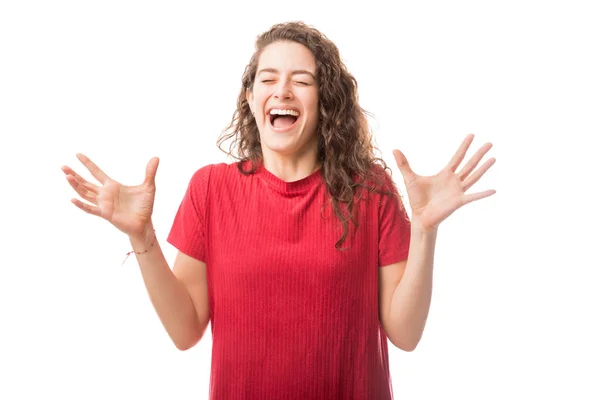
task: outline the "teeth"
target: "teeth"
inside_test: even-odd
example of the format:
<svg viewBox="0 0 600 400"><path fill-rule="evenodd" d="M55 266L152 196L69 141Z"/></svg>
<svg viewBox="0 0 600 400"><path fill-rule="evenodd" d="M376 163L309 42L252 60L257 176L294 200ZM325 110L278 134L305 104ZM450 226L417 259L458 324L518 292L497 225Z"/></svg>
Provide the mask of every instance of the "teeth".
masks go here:
<svg viewBox="0 0 600 400"><path fill-rule="evenodd" d="M270 115L286 115L299 116L299 114L297 111L291 110L276 109L272 109L270 112Z"/></svg>

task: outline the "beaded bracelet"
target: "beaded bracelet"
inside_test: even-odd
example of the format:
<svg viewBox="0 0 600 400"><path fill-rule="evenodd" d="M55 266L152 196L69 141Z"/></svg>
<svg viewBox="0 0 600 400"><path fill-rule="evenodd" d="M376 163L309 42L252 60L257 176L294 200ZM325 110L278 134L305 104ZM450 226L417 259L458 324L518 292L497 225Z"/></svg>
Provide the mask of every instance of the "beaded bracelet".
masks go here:
<svg viewBox="0 0 600 400"><path fill-rule="evenodd" d="M141 252L138 252L133 250L128 252L122 264L123 265L131 254L135 253L136 254L143 254L149 251L149 250L154 244L156 240L156 236L155 234L152 242L148 248L148 249L145 250ZM155 233L155 230L154 231Z"/></svg>

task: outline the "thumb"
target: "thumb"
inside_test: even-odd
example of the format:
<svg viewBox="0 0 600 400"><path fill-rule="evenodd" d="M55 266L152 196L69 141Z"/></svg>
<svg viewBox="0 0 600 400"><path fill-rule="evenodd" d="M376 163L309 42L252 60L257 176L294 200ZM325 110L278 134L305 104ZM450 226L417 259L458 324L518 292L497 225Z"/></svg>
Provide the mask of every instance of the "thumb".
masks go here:
<svg viewBox="0 0 600 400"><path fill-rule="evenodd" d="M416 175L411 168L404 154L400 150L396 149L392 151L397 165L404 178L405 182L409 182L413 180L416 176Z"/></svg>
<svg viewBox="0 0 600 400"><path fill-rule="evenodd" d="M153 157L148 163L146 169L146 174L145 178L144 183L150 183L154 184L158 166L159 164L159 158L157 157Z"/></svg>

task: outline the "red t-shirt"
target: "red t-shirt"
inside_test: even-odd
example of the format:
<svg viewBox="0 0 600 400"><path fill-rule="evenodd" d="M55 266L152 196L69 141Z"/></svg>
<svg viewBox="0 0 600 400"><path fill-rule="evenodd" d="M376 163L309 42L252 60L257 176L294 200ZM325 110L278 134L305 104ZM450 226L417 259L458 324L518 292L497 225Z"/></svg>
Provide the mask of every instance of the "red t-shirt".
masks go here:
<svg viewBox="0 0 600 400"><path fill-rule="evenodd" d="M261 165L254 174L246 176L239 172L236 163L203 166L192 176L167 240L184 253L206 263L211 327L213 339L210 384L210 399L392 399L392 390L389 372L387 338L380 324L378 308L378 268L407 259L410 236L410 224L404 208L397 198L375 192L368 195L368 201L357 201L358 229L349 221L349 232L341 252L333 247L343 233L341 222L333 211L328 192L319 170L298 181L284 182ZM388 188L395 191L388 176Z"/></svg>

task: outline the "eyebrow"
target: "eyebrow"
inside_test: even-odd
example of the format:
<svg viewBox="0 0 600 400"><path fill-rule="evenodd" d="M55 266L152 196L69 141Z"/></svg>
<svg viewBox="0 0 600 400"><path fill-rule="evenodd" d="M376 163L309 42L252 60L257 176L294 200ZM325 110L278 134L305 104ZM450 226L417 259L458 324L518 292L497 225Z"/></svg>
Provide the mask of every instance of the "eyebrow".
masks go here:
<svg viewBox="0 0 600 400"><path fill-rule="evenodd" d="M310 76L315 80L317 80L316 79L315 75L311 72L307 70L292 70L292 75L302 74L306 74ZM265 68L258 71L257 75L264 72L279 73L280 71L274 68Z"/></svg>

